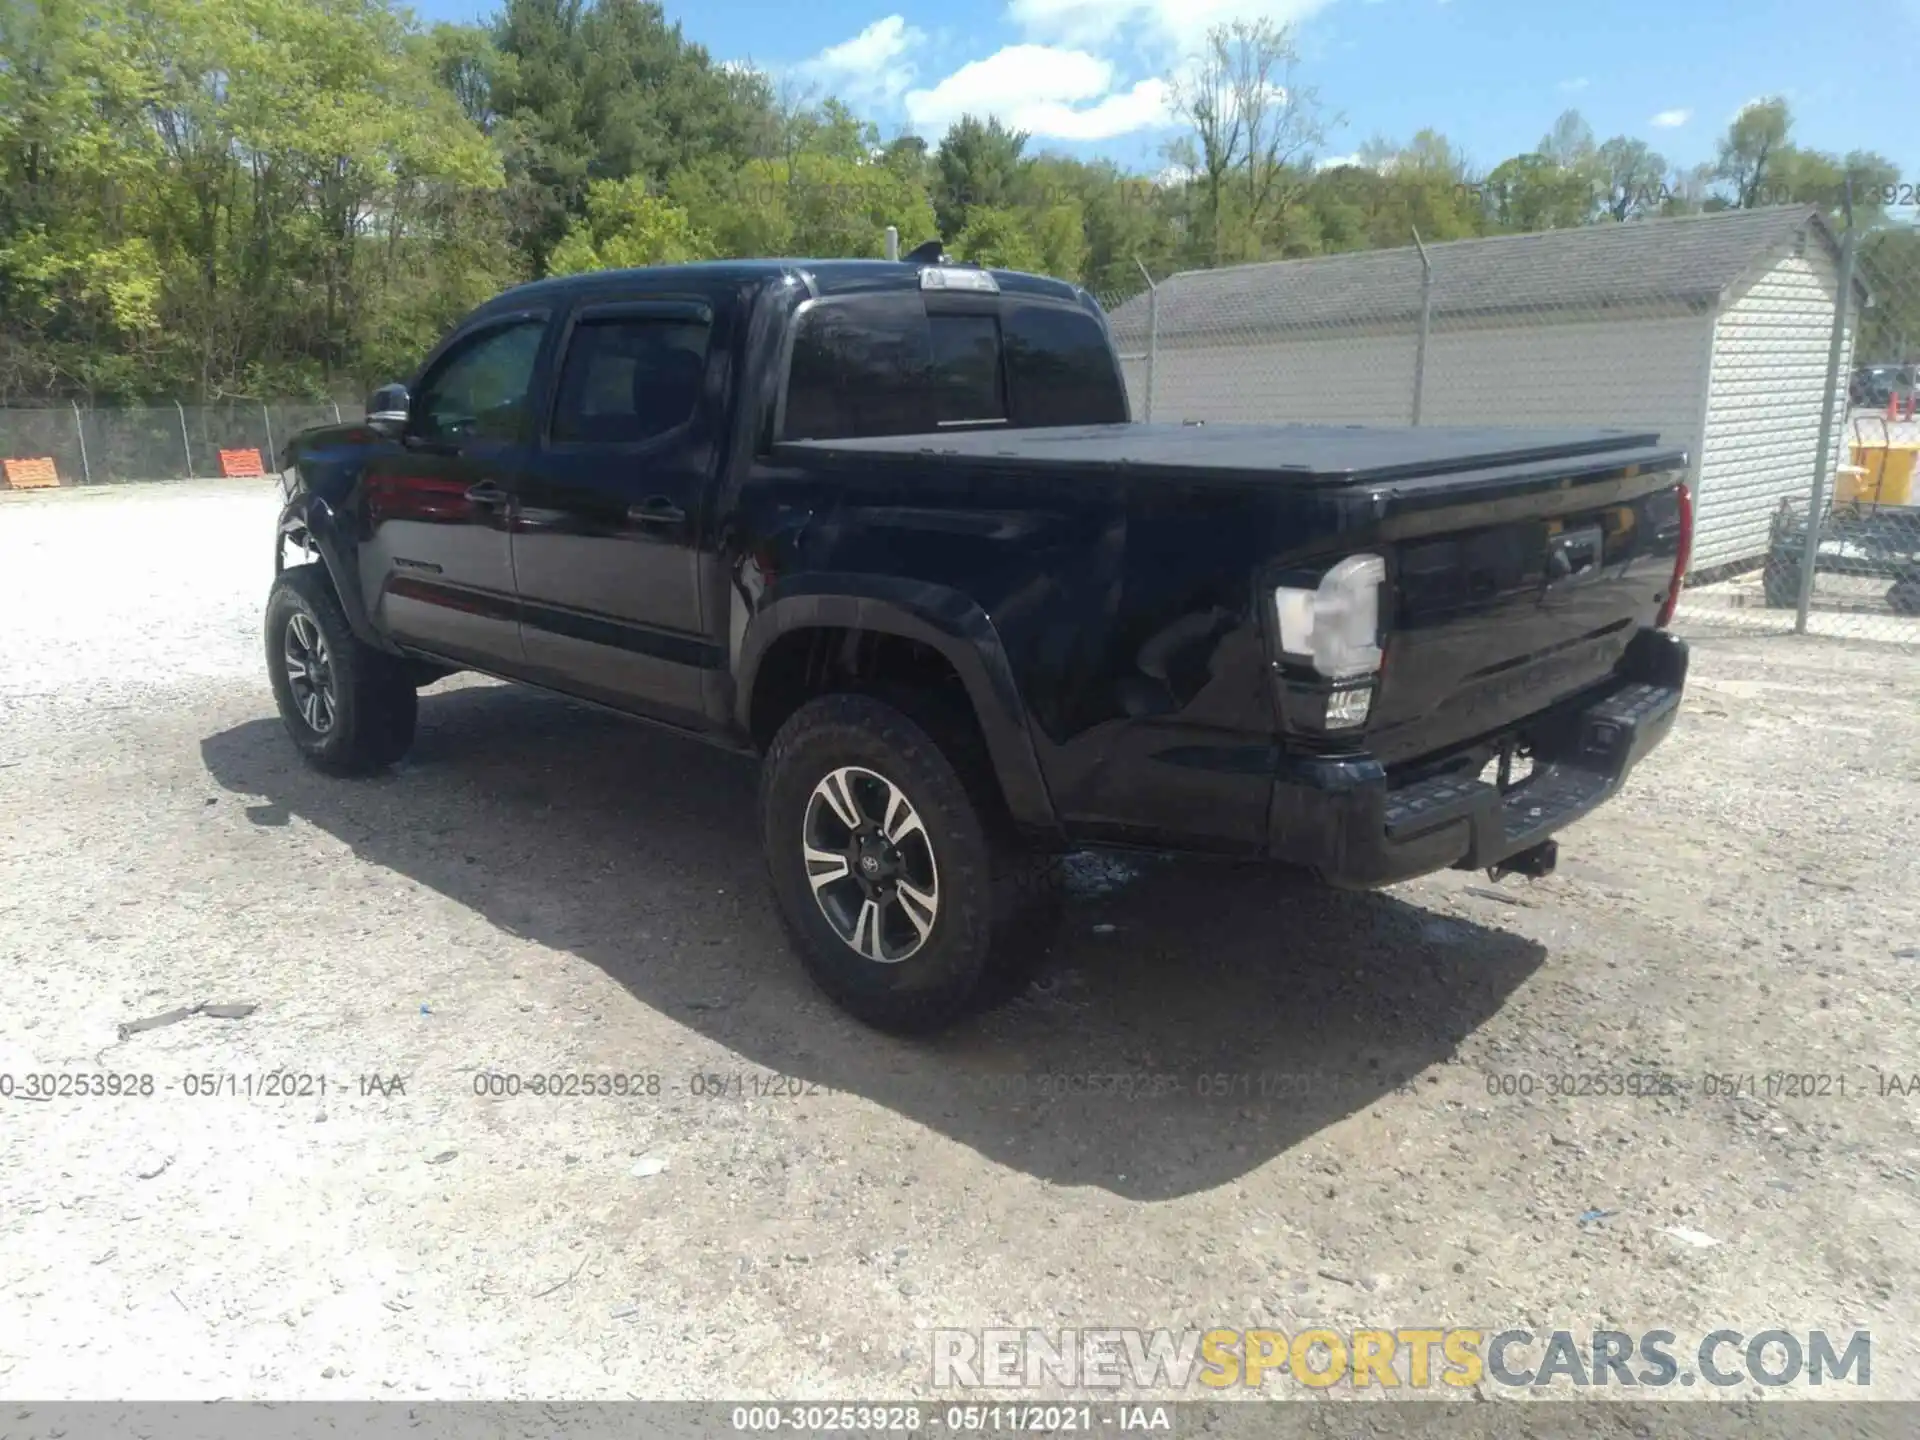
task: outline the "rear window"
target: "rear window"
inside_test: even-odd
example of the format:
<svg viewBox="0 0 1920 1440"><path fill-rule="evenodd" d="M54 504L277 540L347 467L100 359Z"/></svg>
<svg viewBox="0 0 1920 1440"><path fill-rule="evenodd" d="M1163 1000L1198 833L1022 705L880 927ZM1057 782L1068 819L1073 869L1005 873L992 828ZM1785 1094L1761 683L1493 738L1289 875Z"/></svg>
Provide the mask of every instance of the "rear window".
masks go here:
<svg viewBox="0 0 1920 1440"><path fill-rule="evenodd" d="M931 386L935 422L940 425L1004 422L1007 417L1002 378L1001 342L998 318L991 315L935 315L928 317L932 349Z"/></svg>
<svg viewBox="0 0 1920 1440"><path fill-rule="evenodd" d="M1006 367L1014 408L1013 423L1025 427L1119 423L1128 420L1122 385L1103 325L1086 311L1035 305L1013 306L1004 319Z"/></svg>
<svg viewBox="0 0 1920 1440"><path fill-rule="evenodd" d="M815 304L798 317L781 434L788 439L831 439L916 433L933 429L925 383L932 356L924 307L916 293Z"/></svg>
<svg viewBox="0 0 1920 1440"><path fill-rule="evenodd" d="M1010 424L1025 426L1109 423L1127 419L1124 394L1102 325L1085 311L1028 304L1001 305L999 313L927 313L922 296L910 292L822 302L806 309L797 321L781 432L783 439L833 439L925 433L950 428Z"/></svg>

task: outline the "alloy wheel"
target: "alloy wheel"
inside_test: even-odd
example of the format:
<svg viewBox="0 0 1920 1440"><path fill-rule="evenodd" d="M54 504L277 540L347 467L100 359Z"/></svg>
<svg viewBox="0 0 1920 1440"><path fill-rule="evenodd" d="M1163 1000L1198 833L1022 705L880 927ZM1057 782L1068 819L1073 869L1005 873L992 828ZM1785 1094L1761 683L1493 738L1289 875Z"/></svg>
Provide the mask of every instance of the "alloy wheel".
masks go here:
<svg viewBox="0 0 1920 1440"><path fill-rule="evenodd" d="M843 942L870 961L897 965L921 950L939 914L939 876L931 841L920 815L900 787L871 769L850 765L830 771L812 790L803 821L803 847L809 883L821 912Z"/></svg>
<svg viewBox="0 0 1920 1440"><path fill-rule="evenodd" d="M304 722L314 733L324 735L332 729L337 713L335 676L325 639L313 617L304 613L294 613L289 620L285 634L283 658L290 691Z"/></svg>

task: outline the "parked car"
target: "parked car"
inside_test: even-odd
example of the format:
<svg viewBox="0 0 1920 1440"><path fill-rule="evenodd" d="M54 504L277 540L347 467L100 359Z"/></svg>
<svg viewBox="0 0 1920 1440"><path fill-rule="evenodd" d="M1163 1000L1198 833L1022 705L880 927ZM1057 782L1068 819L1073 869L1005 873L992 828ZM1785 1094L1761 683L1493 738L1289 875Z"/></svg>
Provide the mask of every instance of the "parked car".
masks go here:
<svg viewBox="0 0 1920 1440"><path fill-rule="evenodd" d="M1916 391L1915 368L1910 366L1884 364L1860 367L1853 372L1849 387L1849 401L1852 406L1884 410L1896 397L1904 408L1912 405Z"/></svg>
<svg viewBox="0 0 1920 1440"><path fill-rule="evenodd" d="M550 279L506 292L457 325L408 385L376 394L367 423L307 431L288 445L265 656L284 726L305 756L329 771L373 770L408 750L420 685L466 667L545 688L761 757L760 832L774 900L802 962L828 995L873 1026L927 1032L1021 986L1032 965L1054 857L1076 846L1118 845L1272 860L1343 886L1379 886L1450 866L1544 874L1555 864L1554 833L1607 799L1673 723L1688 649L1667 631L1691 544L1683 452L1631 432L1136 425L1103 314L1083 290L1056 280L910 257L909 261L721 262Z"/></svg>

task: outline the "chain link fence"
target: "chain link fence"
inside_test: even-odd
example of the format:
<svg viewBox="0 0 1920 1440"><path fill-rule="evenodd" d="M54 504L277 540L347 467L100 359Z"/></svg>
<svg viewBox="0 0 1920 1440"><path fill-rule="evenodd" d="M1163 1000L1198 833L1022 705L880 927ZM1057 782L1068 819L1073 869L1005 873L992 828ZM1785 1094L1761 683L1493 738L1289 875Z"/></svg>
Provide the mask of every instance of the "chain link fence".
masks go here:
<svg viewBox="0 0 1920 1440"><path fill-rule="evenodd" d="M1681 609L1692 625L1856 636L1920 645L1920 231L1907 224L1838 232L1814 206L1782 206L1430 244L1285 261L1189 270L1104 296L1137 418L1148 421L1619 427L1647 430L1687 450L1697 520L1692 575ZM306 426L362 417L357 405L235 401L223 405L0 410L0 458L52 458L62 485L219 476L221 450L256 449L269 470L283 441Z"/></svg>
<svg viewBox="0 0 1920 1440"><path fill-rule="evenodd" d="M257 450L264 469L273 471L279 449L291 435L313 426L364 418L361 406L327 403L236 401L216 405L98 408L74 406L39 408L0 408L0 459L52 459L59 486L221 477L220 451Z"/></svg>
<svg viewBox="0 0 1920 1440"><path fill-rule="evenodd" d="M1261 422L1367 425L1618 427L1649 431L1687 450L1697 521L1692 573L1681 611L1691 626L1843 635L1920 645L1920 514L1914 469L1920 450L1920 233L1902 225L1863 236L1838 230L1811 206L1787 206L1432 244L1385 250L1178 272L1133 293L1103 294L1137 419L1166 423Z"/></svg>

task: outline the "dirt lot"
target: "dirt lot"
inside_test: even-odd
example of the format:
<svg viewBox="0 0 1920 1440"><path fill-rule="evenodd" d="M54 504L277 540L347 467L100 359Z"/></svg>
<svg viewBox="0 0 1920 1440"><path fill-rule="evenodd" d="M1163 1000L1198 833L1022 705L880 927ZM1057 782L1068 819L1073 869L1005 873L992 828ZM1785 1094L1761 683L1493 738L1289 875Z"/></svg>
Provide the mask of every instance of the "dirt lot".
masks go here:
<svg viewBox="0 0 1920 1440"><path fill-rule="evenodd" d="M761 883L747 764L556 701L464 678L427 692L415 754L391 776L350 784L303 769L282 736L258 657L273 491L235 482L0 499L0 1070L17 1079L0 1102L0 1395L39 1398L559 1398L931 1395L930 1332L940 1326L1438 1326L1874 1331L1873 1397L1920 1398L1920 1097L1877 1092L1920 1069L1914 1005L1919 964L1920 658L1889 647L1700 631L1683 722L1617 802L1564 836L1562 873L1530 887L1454 873L1368 896L1325 893L1252 869L1085 859L1041 990L932 1045L869 1034L815 995L785 950ZM558 1072L629 1076L625 1098L476 1095L476 1076ZM24 1097L32 1073L152 1075L153 1095ZM1547 1095L1549 1074L1673 1074L1677 1096ZM244 1019L198 1016L119 1039L118 1024L197 1003L257 1005ZM1845 1077L1847 1094L1769 1095L1768 1071ZM245 1094L267 1072L316 1077L294 1098ZM1076 1093L1085 1075L1138 1077L1138 1094ZM1758 1096L1706 1094L1716 1076L1757 1076Z"/></svg>

